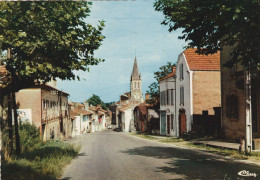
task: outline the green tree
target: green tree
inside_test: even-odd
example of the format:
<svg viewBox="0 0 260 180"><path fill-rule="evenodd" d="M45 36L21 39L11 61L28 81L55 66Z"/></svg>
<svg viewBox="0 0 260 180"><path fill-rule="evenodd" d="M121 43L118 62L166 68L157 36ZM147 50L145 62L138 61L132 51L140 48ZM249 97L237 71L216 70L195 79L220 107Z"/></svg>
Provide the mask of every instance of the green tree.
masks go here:
<svg viewBox="0 0 260 180"><path fill-rule="evenodd" d="M182 36L178 37L189 42L188 47L196 47L198 48L197 52L204 54L213 54L225 46L229 46L234 47L231 56L230 61L226 64L230 66L240 61L247 68L250 63L251 68L260 68L260 1L258 0L178 0L157 0L154 4L155 10L162 12L165 16L165 20L161 23L169 26L169 31L180 29L182 30Z"/></svg>
<svg viewBox="0 0 260 180"><path fill-rule="evenodd" d="M108 109L106 105L105 104L98 95L93 94L87 101L87 103L88 101L90 105L94 105L95 106L100 105L103 109L107 110Z"/></svg>
<svg viewBox="0 0 260 180"><path fill-rule="evenodd" d="M149 100L146 102L150 104L159 103L160 96L159 87L159 83L160 79L166 76L172 72L172 67L177 65L175 63L167 62L167 64L159 68L159 71L154 72L154 77L156 80L156 82L153 82L148 88L150 89L146 92L150 94L150 100Z"/></svg>
<svg viewBox="0 0 260 180"><path fill-rule="evenodd" d="M74 74L75 70L89 70L89 66L95 65L104 60L94 57L94 51L99 48L104 37L101 33L105 23L102 21L95 27L87 23L87 16L89 16L91 3L87 2L47 2L0 2L0 49L3 50L11 49L11 57L3 58L1 64L4 64L11 75L12 79L12 89L18 90L22 87L29 86L37 80L45 82L58 78L71 80L79 77Z"/></svg>
<svg viewBox="0 0 260 180"><path fill-rule="evenodd" d="M5 65L11 77L8 86L1 90L1 96L9 93L13 94L12 101L15 102L14 92L32 85L37 81L46 82L57 78L71 80L79 77L74 74L76 70L89 70L89 66L95 65L105 60L94 57L94 51L99 48L104 37L101 33L104 27L104 22L102 21L95 27L86 22L89 15L91 2L53 2L47 1L45 2L0 2L0 52L4 52L8 51L7 56L2 56L0 65ZM16 141L16 150L19 150L19 137L17 125L17 120L15 117Z"/></svg>

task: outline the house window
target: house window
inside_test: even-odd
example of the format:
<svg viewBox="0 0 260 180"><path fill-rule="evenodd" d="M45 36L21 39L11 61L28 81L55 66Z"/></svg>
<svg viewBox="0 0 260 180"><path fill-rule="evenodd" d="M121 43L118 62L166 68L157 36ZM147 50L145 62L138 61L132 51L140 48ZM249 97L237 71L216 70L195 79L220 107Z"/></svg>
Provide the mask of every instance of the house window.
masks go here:
<svg viewBox="0 0 260 180"><path fill-rule="evenodd" d="M162 91L161 94L161 99L160 102L161 100L161 105L166 105L166 91Z"/></svg>
<svg viewBox="0 0 260 180"><path fill-rule="evenodd" d="M237 93L234 91L232 92L228 95L226 97L226 114L229 119L230 117L230 120L235 121L237 121L238 117L238 106Z"/></svg>
<svg viewBox="0 0 260 180"><path fill-rule="evenodd" d="M136 81L135 83L135 89L136 87Z"/></svg>
<svg viewBox="0 0 260 180"><path fill-rule="evenodd" d="M140 88L140 82L138 82L138 88Z"/></svg>
<svg viewBox="0 0 260 180"><path fill-rule="evenodd" d="M184 87L180 87L180 105L184 105Z"/></svg>
<svg viewBox="0 0 260 180"><path fill-rule="evenodd" d="M184 79L183 74L183 64L180 64L179 71L180 69L180 80L183 80Z"/></svg>
<svg viewBox="0 0 260 180"><path fill-rule="evenodd" d="M174 105L174 100L173 89L170 90L171 94L171 100L170 98L171 102L171 105Z"/></svg>
<svg viewBox="0 0 260 180"><path fill-rule="evenodd" d="M171 129L175 128L173 126L174 114L171 114Z"/></svg>
<svg viewBox="0 0 260 180"><path fill-rule="evenodd" d="M167 100L167 105L171 104L170 103L170 90L167 90L167 98L166 96Z"/></svg>

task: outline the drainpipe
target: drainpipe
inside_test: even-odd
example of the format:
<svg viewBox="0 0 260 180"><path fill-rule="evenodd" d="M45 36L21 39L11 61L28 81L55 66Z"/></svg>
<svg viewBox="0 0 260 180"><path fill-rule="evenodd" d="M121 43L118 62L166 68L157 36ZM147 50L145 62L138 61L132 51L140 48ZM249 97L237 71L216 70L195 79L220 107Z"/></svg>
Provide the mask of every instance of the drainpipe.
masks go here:
<svg viewBox="0 0 260 180"><path fill-rule="evenodd" d="M174 99L175 103L174 101L175 111L175 121L176 127L175 125L176 131L176 136L179 137L178 130L178 126L177 111L177 107L176 94L177 88L176 90L177 84L176 86L177 81L176 80L176 75L175 77L175 101ZM176 74L176 71L175 72Z"/></svg>

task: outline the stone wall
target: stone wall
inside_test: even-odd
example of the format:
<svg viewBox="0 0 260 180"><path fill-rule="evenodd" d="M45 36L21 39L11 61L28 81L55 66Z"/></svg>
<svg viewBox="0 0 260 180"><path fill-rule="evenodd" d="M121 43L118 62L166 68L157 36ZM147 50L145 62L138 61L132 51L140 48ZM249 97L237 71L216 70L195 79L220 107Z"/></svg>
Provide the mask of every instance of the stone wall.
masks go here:
<svg viewBox="0 0 260 180"><path fill-rule="evenodd" d="M221 124L223 132L224 137L228 139L240 139L244 138L245 134L245 102L245 93L243 87L240 87L242 86L237 83L239 83L239 79L236 75L232 76L233 72L231 72L231 68L228 68L224 66L224 65L229 58L230 60L230 53L229 55L230 50L229 48L225 48L221 53L221 82L222 90L221 88L222 94L222 120ZM229 118L227 115L227 96L229 96L231 92L235 92L237 95L237 100L238 118L236 119ZM243 70L242 66L238 66L235 71L238 72L244 71ZM242 79L242 83L243 85L243 81Z"/></svg>

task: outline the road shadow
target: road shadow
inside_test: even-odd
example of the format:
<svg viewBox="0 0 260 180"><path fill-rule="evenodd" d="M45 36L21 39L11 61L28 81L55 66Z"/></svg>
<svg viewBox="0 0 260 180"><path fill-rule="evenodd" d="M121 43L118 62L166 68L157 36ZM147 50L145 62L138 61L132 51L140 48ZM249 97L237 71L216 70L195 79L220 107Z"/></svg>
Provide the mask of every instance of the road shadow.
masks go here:
<svg viewBox="0 0 260 180"><path fill-rule="evenodd" d="M214 156L203 154L200 152L189 150L170 147L146 146L142 146L144 147L139 147L120 152L130 155L149 157L157 159L167 159L168 161L165 166L159 167L155 167L157 168L156 172L169 173L173 175L180 175L185 177L185 179L258 179L260 172L260 167L255 165L249 165L242 163L238 163L231 159L218 159L217 156ZM251 177L243 177L238 175L238 171L239 172L243 170L247 170L251 173L257 173L257 178Z"/></svg>

